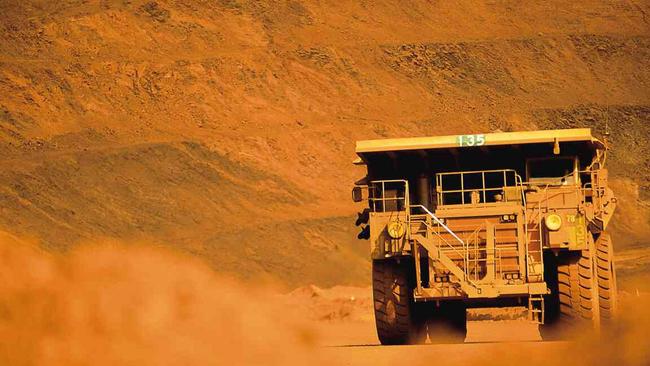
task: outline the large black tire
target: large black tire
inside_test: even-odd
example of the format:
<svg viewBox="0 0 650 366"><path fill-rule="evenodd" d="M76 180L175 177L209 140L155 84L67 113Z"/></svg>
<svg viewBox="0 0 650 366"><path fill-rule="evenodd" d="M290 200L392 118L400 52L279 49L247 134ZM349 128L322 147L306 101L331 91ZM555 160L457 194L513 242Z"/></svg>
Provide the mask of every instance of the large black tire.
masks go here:
<svg viewBox="0 0 650 366"><path fill-rule="evenodd" d="M379 340L382 345L395 345L424 343L426 336L425 321L413 300L414 278L414 266L413 261L406 258L397 259L375 260L372 264L373 290L374 309L377 332Z"/></svg>
<svg viewBox="0 0 650 366"><path fill-rule="evenodd" d="M600 320L597 315L599 302L596 295L592 251L587 249L578 252L560 253L557 257L551 253L545 254L545 280L552 293L545 297L545 323L540 326L540 332L543 339L560 339L570 335L574 332L590 330L597 327Z"/></svg>
<svg viewBox="0 0 650 366"><path fill-rule="evenodd" d="M590 250L586 249L579 252L575 252L567 253L559 258L560 262L558 268L558 283L560 314L560 319L569 324L580 325L587 325L599 321L594 316L596 311L597 301L594 297L594 292L593 259Z"/></svg>
<svg viewBox="0 0 650 366"><path fill-rule="evenodd" d="M617 289L616 276L613 258L613 249L611 236L607 232L602 232L597 240L595 244L596 248L596 272L598 285L599 307L601 321L605 324L609 325L616 316L617 310Z"/></svg>
<svg viewBox="0 0 650 366"><path fill-rule="evenodd" d="M456 301L442 302L439 307L433 309L426 315L427 319L427 331L430 341L435 344L448 343L463 343L466 337L467 331L467 317L466 306L462 302Z"/></svg>

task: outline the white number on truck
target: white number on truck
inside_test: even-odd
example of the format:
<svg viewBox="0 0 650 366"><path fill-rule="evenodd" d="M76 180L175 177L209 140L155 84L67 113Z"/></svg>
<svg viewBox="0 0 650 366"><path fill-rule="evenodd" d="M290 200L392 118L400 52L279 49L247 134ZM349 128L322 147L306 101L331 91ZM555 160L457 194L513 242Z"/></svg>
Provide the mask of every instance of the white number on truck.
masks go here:
<svg viewBox="0 0 650 366"><path fill-rule="evenodd" d="M460 147L483 146L485 143L485 135L480 134L478 135L462 135L458 136L458 142Z"/></svg>

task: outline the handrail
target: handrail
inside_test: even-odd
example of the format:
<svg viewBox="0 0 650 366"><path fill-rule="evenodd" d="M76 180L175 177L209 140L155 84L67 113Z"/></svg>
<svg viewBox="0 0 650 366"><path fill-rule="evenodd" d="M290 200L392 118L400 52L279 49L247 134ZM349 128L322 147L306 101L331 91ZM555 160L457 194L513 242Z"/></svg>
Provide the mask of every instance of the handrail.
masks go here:
<svg viewBox="0 0 650 366"><path fill-rule="evenodd" d="M487 230L486 224L482 224L473 231L473 232L466 236L467 238L467 252L469 258L470 245L473 241L474 257L473 269L474 273L474 280L478 282L478 270L477 272L478 263L482 261L478 258L479 248L479 233L483 230ZM468 267L470 262L468 257ZM468 276L469 274L469 267L468 269Z"/></svg>
<svg viewBox="0 0 650 366"><path fill-rule="evenodd" d="M380 193L381 197L373 197L375 196L368 197L369 202L372 206L371 205L371 209L376 212L377 210L377 202L382 203L382 212L386 212L386 207L385 203L389 201L395 201L397 205L399 201L404 201L404 210L407 211L410 204L409 189L408 181L401 179L392 179L390 180L376 180L370 181L368 186L380 185L381 192ZM386 185L391 183L402 183L404 186L404 196L388 197L385 196L386 189Z"/></svg>
<svg viewBox="0 0 650 366"><path fill-rule="evenodd" d="M452 245L438 233L435 234L440 238L442 238L446 245L463 258L463 273L464 277L462 280L470 283L472 286L477 287L477 284L473 281L471 279L468 272L469 271L468 260L468 244L466 243L459 237L445 224L427 208L422 205L409 205L409 217L411 208L418 208L422 210L430 217L441 227L443 228L454 238L463 246L464 254L460 252ZM432 229L426 221L425 225Z"/></svg>
<svg viewBox="0 0 650 366"><path fill-rule="evenodd" d="M447 246L457 254L462 257L464 256L463 253L462 253L455 248L448 240L441 236L440 235L439 233L433 231L433 227L426 222L423 222L428 229L432 230L432 232L436 234Z"/></svg>
<svg viewBox="0 0 650 366"><path fill-rule="evenodd" d="M457 241L465 246L465 242L461 239L452 231L436 216L424 206L422 205L411 205L410 208L419 208L423 210L425 212L432 218L442 227L457 240Z"/></svg>
<svg viewBox="0 0 650 366"><path fill-rule="evenodd" d="M526 201L523 178L513 169L497 169L499 170L469 171L447 172L436 173L436 198L439 206L445 206L445 196L460 194L461 205L466 205L465 195L470 192L478 192L482 198L481 206L487 204L487 192L503 191L507 187L512 187L516 188L522 201L522 205L525 205ZM449 176L460 176L460 189L454 189L444 190L444 178ZM465 177L480 174L481 182L481 187L471 188L465 188ZM503 179L503 186L496 185L494 186L488 186L486 183L486 176L492 174L497 174L502 175L499 179ZM508 185L510 173L514 181L514 185ZM504 200L503 202L508 202Z"/></svg>
<svg viewBox="0 0 650 366"><path fill-rule="evenodd" d="M441 172L436 174L441 175L451 175L463 173L464 174L468 174L489 173L500 173L505 171L509 172L513 172L517 173L515 169L495 169L491 170L484 170L466 171L446 172Z"/></svg>

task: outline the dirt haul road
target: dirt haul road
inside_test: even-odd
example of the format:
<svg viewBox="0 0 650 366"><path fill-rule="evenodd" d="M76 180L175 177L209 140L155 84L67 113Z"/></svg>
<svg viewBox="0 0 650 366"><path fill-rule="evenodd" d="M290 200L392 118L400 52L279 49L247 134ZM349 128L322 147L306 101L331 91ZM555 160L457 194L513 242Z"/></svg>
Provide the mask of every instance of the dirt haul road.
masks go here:
<svg viewBox="0 0 650 366"><path fill-rule="evenodd" d="M622 347L618 350L612 345L605 345L595 342L561 341L552 342L541 341L535 327L524 325L517 321L502 321L498 322L479 321L468 323L469 333L468 338L464 344L447 344L407 346L379 346L376 340L367 344L350 343L327 348L324 353L338 365L372 365L377 366L401 364L418 365L465 365L470 364L493 365L579 365L615 364L628 365L647 365L650 360L647 353L640 351L642 344ZM365 329L353 330L354 326L348 325L340 327L339 331L349 332L344 339L372 339Z"/></svg>
<svg viewBox="0 0 650 366"><path fill-rule="evenodd" d="M536 326L522 320L506 320L504 321L473 321L468 323L468 337L463 344L429 344L410 346L380 346L374 333L374 324L370 322L350 322L336 325L330 324L323 324L319 327L322 338L323 358L340 365L370 365L377 366L401 364L418 365L464 365L471 364L494 365L597 365L601 364L636 365L650 365L649 343L644 334L648 325L636 329L628 328L619 339L613 339L606 335L604 340L589 339L564 341L542 341Z"/></svg>
<svg viewBox="0 0 650 366"><path fill-rule="evenodd" d="M510 321L473 321L468 324L468 336L464 344L429 344L414 346L380 346L374 333L374 323L349 323L337 325L321 326L325 342L331 342L324 353L338 364L345 365L394 365L398 363L416 365L434 363L438 365L462 365L470 363L493 364L513 364L518 361L527 364L548 363L549 358L544 359L543 355L566 354L573 345L573 342L542 342L535 325L522 321L512 320Z"/></svg>
<svg viewBox="0 0 650 366"><path fill-rule="evenodd" d="M469 336L464 344L393 347L378 346L372 315L372 301L370 288L338 287L325 289L309 285L284 294L273 288L238 282L217 274L204 262L168 249L140 243L97 242L87 243L64 255L48 253L31 242L0 231L0 365L133 365L137 364L184 365L384 365L407 362L413 365L478 363L542 365L570 362L574 366L591 364L646 365L650 362L650 343L647 338L650 317L647 287L635 294L622 293L624 314L618 327L607 332L602 340L591 340L583 336L571 342L540 342L535 327L521 320L469 322ZM506 319L516 317L516 313L495 314L493 309L492 318ZM481 319L485 316L473 311L472 318Z"/></svg>
<svg viewBox="0 0 650 366"><path fill-rule="evenodd" d="M374 324L370 322L349 322L337 324L322 324L318 327L321 338L322 358L341 365L372 365L377 366L401 364L420 365L462 365L471 364L494 365L594 365L598 364L647 365L650 361L648 342L642 335L645 331L640 328L636 332L628 328L623 337L617 340L610 339L606 341L586 340L557 341L551 342L541 340L536 326L522 320L507 320L503 321L472 321L468 323L468 336L464 344L428 344L412 346L380 346L374 333Z"/></svg>
<svg viewBox="0 0 650 366"><path fill-rule="evenodd" d="M617 327L602 330L600 337L578 334L569 335L564 341L542 341L537 326L524 319L525 312L518 308L484 309L469 310L468 335L463 344L429 344L410 346L381 346L376 336L374 320L372 316L372 301L369 289L345 287L320 289L311 285L294 291L286 296L285 300L290 307L301 313L309 314L317 348L318 359L341 365L372 365L376 366L401 364L418 365L464 365L469 364L498 365L552 365L559 364L572 366L602 364L633 365L650 365L650 343L646 335L650 325L650 315L647 310L650 298L646 285L633 294L621 292L623 315Z"/></svg>

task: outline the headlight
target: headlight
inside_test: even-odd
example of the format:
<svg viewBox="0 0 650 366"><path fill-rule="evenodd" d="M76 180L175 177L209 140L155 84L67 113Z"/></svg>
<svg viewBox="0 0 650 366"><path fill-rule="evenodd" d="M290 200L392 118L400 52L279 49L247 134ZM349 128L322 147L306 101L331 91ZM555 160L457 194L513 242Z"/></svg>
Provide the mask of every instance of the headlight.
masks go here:
<svg viewBox="0 0 650 366"><path fill-rule="evenodd" d="M390 237L394 239L398 239L404 236L405 232L405 227L403 223L399 221L391 221L387 226L387 231Z"/></svg>
<svg viewBox="0 0 650 366"><path fill-rule="evenodd" d="M545 224L548 229L552 231L558 231L562 225L562 221L561 217L557 214L551 214L545 217Z"/></svg>

